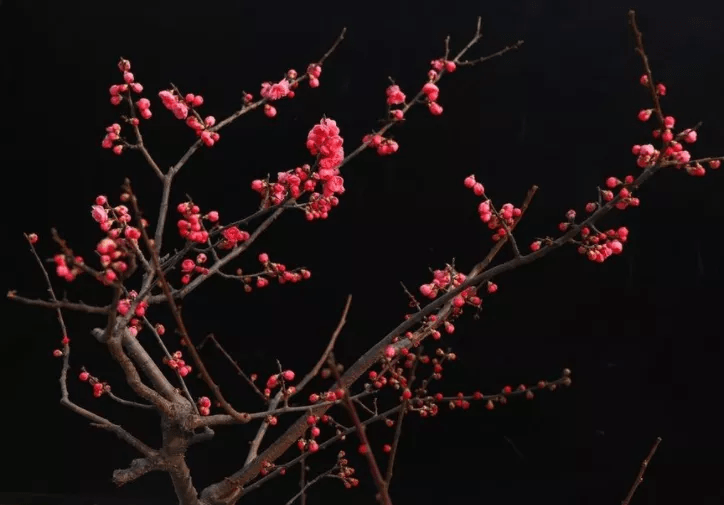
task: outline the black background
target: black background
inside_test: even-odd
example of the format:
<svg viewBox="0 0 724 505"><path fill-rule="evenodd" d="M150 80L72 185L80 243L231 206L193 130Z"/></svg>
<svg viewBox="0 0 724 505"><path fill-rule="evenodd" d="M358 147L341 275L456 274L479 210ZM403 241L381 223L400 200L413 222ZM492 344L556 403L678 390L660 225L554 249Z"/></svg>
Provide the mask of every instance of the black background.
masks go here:
<svg viewBox="0 0 724 505"><path fill-rule="evenodd" d="M275 359L302 374L314 363L336 324L348 292L355 296L337 356L346 365L398 323L407 309L400 281L413 288L429 280L428 267L439 268L453 259L465 271L488 252L490 235L476 216L477 199L461 185L464 177L475 172L495 201L520 203L532 183L541 188L517 233L523 245L540 235L553 234L567 208L581 209L606 177L638 173L630 146L649 142L651 126L636 121L638 110L650 107L648 92L637 83L642 70L627 23L627 9L636 7L655 76L669 87L662 106L684 127L703 121L693 156L724 155L722 3L521 0L501 2L190 2L4 2L0 9L2 55L3 279L24 296L44 296L43 280L21 234L37 231L45 258L57 252L48 235L54 225L76 250L88 256L101 235L88 215L95 194L118 198L123 178L130 177L152 223L161 186L137 152L117 157L99 146L105 127L118 119L119 110L108 103L108 86L119 81L118 56L127 57L153 104L154 118L143 125L147 144L163 168L172 165L193 141L192 132L163 109L156 94L170 82L206 98L202 111L222 119L238 107L242 89L257 94L261 81L279 79L291 66L300 71L326 51L344 25L348 37L324 67L319 90L303 86L295 99L280 102L273 121L257 111L223 130L217 147L200 150L182 171L172 201L178 203L186 191L205 209L218 209L224 222L250 214L259 203L248 182L312 160L304 146L307 132L324 114L337 120L349 152L385 113L384 91L391 75L411 97L424 81L430 60L442 55L444 37L450 33L455 52L473 35L477 15L483 16L484 39L471 55L489 54L521 38L524 47L478 67L461 69L440 82L443 116L434 117L418 106L394 135L401 147L396 155L381 158L368 151L343 169L347 191L327 221L307 223L299 212L285 214L237 265L256 269L256 254L266 250L274 261L312 269L310 281L245 294L239 285L220 280L207 281L185 305L186 322L195 341L214 331L247 371L266 376L276 370ZM394 503L445 503L461 500L502 504L530 503L611 504L623 499L656 435L664 439L636 499L637 503L723 503L720 402L722 241L724 174L713 172L701 180L670 170L640 190L641 208L612 213L601 226L628 226L632 233L622 255L595 265L569 248L498 279L499 293L486 299L482 319L462 318L454 336L445 340L460 357L440 385L444 391L498 391L503 385L556 378L565 366L573 370L573 387L488 412L480 404L466 412L444 412L432 421L409 417L391 493ZM127 465L136 454L109 434L97 431L58 404L60 361L50 356L61 335L51 312L2 301L2 465L0 491L19 493L46 504L65 496L69 503L161 503L174 496L166 475L150 475L117 491L110 480L112 470ZM199 490L240 467L254 427L220 428L214 442L192 449L188 458ZM83 365L111 383L117 394L132 397L116 365L88 332L99 320L68 313L74 370ZM92 397L87 386L70 377L72 398L121 423L151 445L159 442L155 417ZM373 503L374 492L363 459L351 457L363 481L359 490L345 491L339 482L326 482L310 491L310 503ZM210 349L204 352L227 396L247 411L259 407L229 367ZM284 503L297 489L293 473L248 496L259 503ZM109 293L84 278L66 287L70 298L105 304ZM392 434L382 426L371 431L377 452ZM311 458L312 472L325 470L333 452ZM165 309L153 309L151 319L171 323ZM200 380L191 380L196 395L207 393ZM354 451L354 439L338 447Z"/></svg>

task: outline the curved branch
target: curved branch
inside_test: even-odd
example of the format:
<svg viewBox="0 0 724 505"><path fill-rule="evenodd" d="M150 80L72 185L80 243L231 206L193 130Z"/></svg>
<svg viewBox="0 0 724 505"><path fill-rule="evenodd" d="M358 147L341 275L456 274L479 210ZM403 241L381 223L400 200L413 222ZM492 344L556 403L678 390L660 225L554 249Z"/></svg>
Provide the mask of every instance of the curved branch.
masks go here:
<svg viewBox="0 0 724 505"><path fill-rule="evenodd" d="M131 482L148 473L155 471L167 470L168 466L164 459L159 456L153 456L153 457L133 459L129 467L125 469L118 469L113 472L113 482L119 487Z"/></svg>
<svg viewBox="0 0 724 505"><path fill-rule="evenodd" d="M83 303L78 303L59 300L56 299L49 301L38 299L32 299L17 295L15 290L10 290L7 294L8 299L20 302L29 305L53 309L65 309L92 314L107 315L111 309L110 306L100 307L87 305Z"/></svg>

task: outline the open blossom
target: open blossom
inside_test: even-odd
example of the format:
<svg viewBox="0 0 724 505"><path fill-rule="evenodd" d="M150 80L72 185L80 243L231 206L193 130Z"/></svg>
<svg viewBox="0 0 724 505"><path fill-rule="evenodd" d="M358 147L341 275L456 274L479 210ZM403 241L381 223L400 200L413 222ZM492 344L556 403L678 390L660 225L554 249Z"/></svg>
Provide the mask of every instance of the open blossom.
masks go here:
<svg viewBox="0 0 724 505"><path fill-rule="evenodd" d="M319 166L321 170L329 170L334 169L341 163L344 158L343 139L339 134L340 130L335 121L324 117L317 126L316 124L309 132L306 145L312 155L321 155L319 162Z"/></svg>
<svg viewBox="0 0 724 505"><path fill-rule="evenodd" d="M108 219L108 215L106 210L102 206L98 205L92 206L91 214L94 220L99 223L105 223Z"/></svg>
<svg viewBox="0 0 724 505"><path fill-rule="evenodd" d="M387 105L396 105L403 104L406 98L405 94L401 91L399 85L392 85L387 88L386 92L387 96Z"/></svg>
<svg viewBox="0 0 724 505"><path fill-rule="evenodd" d="M343 185L345 180L340 176L336 175L327 180L324 185L323 192L323 196L327 197L331 196L336 193L340 194L344 193L345 189Z"/></svg>
<svg viewBox="0 0 724 505"><path fill-rule="evenodd" d="M174 114L177 119L185 120L188 116L188 106L175 95L171 92L167 90L164 90L158 93L164 106Z"/></svg>
<svg viewBox="0 0 724 505"><path fill-rule="evenodd" d="M248 232L240 230L237 226L233 226L228 228L227 228L222 231L223 240L219 246L220 249L231 249L236 246L237 243L242 242L249 239L250 235Z"/></svg>
<svg viewBox="0 0 724 505"><path fill-rule="evenodd" d="M344 154L341 149L330 156L319 159L319 166L321 170L330 169L335 169L340 165L344 158Z"/></svg>
<svg viewBox="0 0 724 505"><path fill-rule="evenodd" d="M288 95L290 91L290 87L289 83L286 79L282 79L280 82L273 84L266 82L262 84L261 92L261 96L270 100L277 100L282 98Z"/></svg>
<svg viewBox="0 0 724 505"><path fill-rule="evenodd" d="M339 136L340 130L335 120L324 118L311 129L308 135L307 143L307 147L312 155L321 154L325 156L331 155L333 151L341 148L344 140Z"/></svg>

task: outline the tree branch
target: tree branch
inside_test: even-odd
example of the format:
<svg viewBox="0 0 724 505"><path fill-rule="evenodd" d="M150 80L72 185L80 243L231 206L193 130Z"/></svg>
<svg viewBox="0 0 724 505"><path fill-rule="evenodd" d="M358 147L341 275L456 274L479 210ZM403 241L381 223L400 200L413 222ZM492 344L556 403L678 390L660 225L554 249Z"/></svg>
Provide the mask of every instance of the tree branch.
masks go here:
<svg viewBox="0 0 724 505"><path fill-rule="evenodd" d="M630 502L638 487L643 480L644 475L646 470L658 447L662 440L662 437L657 437L649 453L642 463L640 469L636 478L633 484L624 500L622 501L622 505L629 505Z"/></svg>
<svg viewBox="0 0 724 505"><path fill-rule="evenodd" d="M384 505L393 505L389 496L387 487L373 453L371 445L367 437L365 427L362 422L350 397L348 389L343 383L333 354L331 352L328 359L329 364L338 386L343 392L343 402L356 428L356 433L360 440L360 449L367 461L370 468L375 485L377 488L379 501Z"/></svg>
<svg viewBox="0 0 724 505"><path fill-rule="evenodd" d="M214 264L206 275L198 277L181 289L174 293L175 298L182 299L219 271L227 264L244 252L256 239L264 231L287 209L289 204L297 203L292 199L283 204L274 208L274 212L262 222L246 241L226 255L221 261ZM368 148L372 140L371 139L360 145L343 159L336 167L340 169ZM478 18L477 32L473 38L458 54L454 60L457 64L470 48L478 42L481 37L480 32L480 18ZM421 89L401 110L405 115L415 105L421 103L424 93ZM399 125L399 121L391 120L374 133L381 136L394 126ZM165 300L166 294L153 296L148 299L149 303L160 303ZM447 73L443 68L431 82L436 83ZM164 208L168 207L166 188L164 185L164 198L165 204ZM512 46L499 52L500 55L513 48ZM156 244L160 243L158 229L156 235ZM223 121L213 128L218 128L225 124ZM257 214L264 214L262 210Z"/></svg>
<svg viewBox="0 0 724 505"><path fill-rule="evenodd" d="M312 369L297 385L295 394L302 391L314 377L316 377L332 351L339 335L342 329L346 323L346 319L352 302L352 295L348 295L347 300L340 319L337 326L332 335L326 348L317 363Z"/></svg>
<svg viewBox="0 0 724 505"><path fill-rule="evenodd" d="M168 466L164 460L164 459L158 456L147 458L140 458L132 460L130 467L123 469L118 469L113 472L113 482L119 487L131 482L148 473L155 471L167 470Z"/></svg>
<svg viewBox="0 0 724 505"><path fill-rule="evenodd" d="M245 372L241 368L237 362L233 358L221 345L216 338L214 334L209 333L197 347L197 350L201 350L209 339L212 341L216 347L232 365L237 372L251 387L260 398L266 403L268 399Z"/></svg>
<svg viewBox="0 0 724 505"><path fill-rule="evenodd" d="M107 315L111 309L109 306L101 307L87 305L83 303L77 303L59 300L47 301L39 299L32 299L17 295L16 291L12 290L7 292L7 298L16 301L29 305L53 309L65 309L92 314Z"/></svg>
<svg viewBox="0 0 724 505"><path fill-rule="evenodd" d="M213 380L189 336L177 305L172 295L171 290L161 267L159 255L149 237L145 227L141 224L139 227L142 237L148 250L151 255L153 265L167 300L168 304L182 337L187 349L191 355L194 363L204 381L212 391L216 399L225 411L240 422L248 422L249 418L248 414L237 412L228 402L222 394L219 387ZM130 180L126 179L124 186L133 208L136 219L141 220L141 213L139 208L137 199L131 187Z"/></svg>

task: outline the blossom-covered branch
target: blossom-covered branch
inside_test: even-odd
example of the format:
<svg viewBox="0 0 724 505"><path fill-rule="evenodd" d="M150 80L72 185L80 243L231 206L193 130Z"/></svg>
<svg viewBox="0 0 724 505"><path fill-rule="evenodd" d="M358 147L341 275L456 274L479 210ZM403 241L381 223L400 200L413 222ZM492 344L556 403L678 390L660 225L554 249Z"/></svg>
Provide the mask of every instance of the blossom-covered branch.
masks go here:
<svg viewBox="0 0 724 505"><path fill-rule="evenodd" d="M302 466L301 490L290 502L304 497L307 488L325 477L336 477L348 488L358 484L350 459L340 452L335 467L307 481L306 458L354 433L360 438L359 452L367 459L382 502L390 505L389 487L405 416L435 417L443 407L466 410L476 403L492 410L515 396L533 400L535 392L572 384L568 368L555 380L502 388L501 392L487 395L478 390L443 392L443 371L458 360L447 338L456 331L455 324L466 312L480 313L486 298L497 292L499 276L536 261L569 244L591 261L599 263L622 253L630 233L625 226L603 230L601 219L640 204L637 191L659 171L672 168L698 177L720 166L722 157L693 158L685 146L696 143L701 125L676 129L676 118L665 115L662 104L667 87L655 81L633 13L629 19L645 72L638 80L652 97L652 108L639 110L638 119L646 123L653 115L657 121L653 144L636 144L631 149L641 173L607 177L581 214L570 208L558 226L558 236L542 234L525 251L516 227L529 210L538 186L533 186L520 204L494 202L478 176L471 174L460 182L476 199L477 213L493 244L488 254L465 273L454 262L432 271L432 279L418 287L419 299L402 284L413 311L346 368L331 353L347 319L351 296L317 363L298 381L296 372L277 361L278 370L257 384L257 375L247 375L212 334L196 347L182 317L180 302L214 275L241 283L245 292L266 288L273 281L286 285L310 280L311 272L303 266L286 266L273 251L257 254L257 270L231 272L232 266L286 210L299 211L307 221L327 219L346 191L342 168L364 152L373 150L380 156L394 155L401 147L387 132L406 121L413 106L424 105L432 116L442 116L439 81L462 66L471 66L520 47L521 41L486 57L470 58L467 53L482 39L480 18L474 35L456 55L450 51L450 37L445 40L443 56L432 60L421 85L408 97L406 86L394 82L385 89L386 115L382 125L367 134L353 151L345 151L341 123L325 117L310 129L305 142L311 162L250 182L259 199L259 211L235 221L197 203L190 197L175 205L177 234L185 242L181 250L163 254L163 240L174 178L198 149L211 148L220 141L220 129L257 108L269 119L276 117L279 100L294 98L302 81L317 89L323 64L344 38L344 30L328 51L301 74L289 69L279 81L262 83L258 98L244 91L242 108L222 121L200 112L205 100L201 94L184 92L175 84L157 93L164 107L194 132L198 140L164 173L144 142L140 125L153 117L149 98L133 98L144 91L125 58L117 64L124 82L110 87L111 104L127 103L131 112L121 119L132 127L136 141L124 139L120 123L108 126L102 146L120 155L127 150L138 150L162 183L158 221L153 232L127 179L117 206L103 193L94 199L90 214L103 234L95 248L95 268L54 232L52 236L60 251L53 257L54 273L62 282L72 282L80 275L90 276L107 289L112 302L104 307L56 299L49 274L35 249L37 234L26 235L49 288L50 300L22 297L10 290L8 297L27 304L56 310L64 339L53 354L63 360L61 372L62 403L102 429L113 432L144 455L113 475L119 486L155 470L168 472L181 505L229 505L297 464ZM90 333L117 362L132 390L144 403L123 399L111 393L110 384L81 367L78 379L92 388L94 398L105 396L125 406L158 411L163 439L160 449L152 449L120 427L70 401L67 388L70 347L61 309L105 316L105 324ZM214 436L211 426L242 424L260 422L245 459L237 471L197 493L186 460L187 449ZM198 351L211 340L264 404L256 409L237 410L224 396ZM382 453L390 455L385 475L381 472L365 427L380 420L393 429L392 444L383 444ZM184 349L172 350L164 342L165 326L153 322L160 304L167 304ZM297 421L262 448L281 415L294 415ZM210 395L193 397L185 381L193 382L195 370ZM338 405L346 408L353 425L335 418ZM498 254L507 245L513 258L495 264ZM156 361L146 346L159 345L164 357ZM142 330L154 334L150 344L137 338ZM300 452L285 463L277 463L294 449ZM311 389L313 378L328 381ZM181 387L175 387L167 374L175 376ZM392 409L377 405L392 400Z"/></svg>

